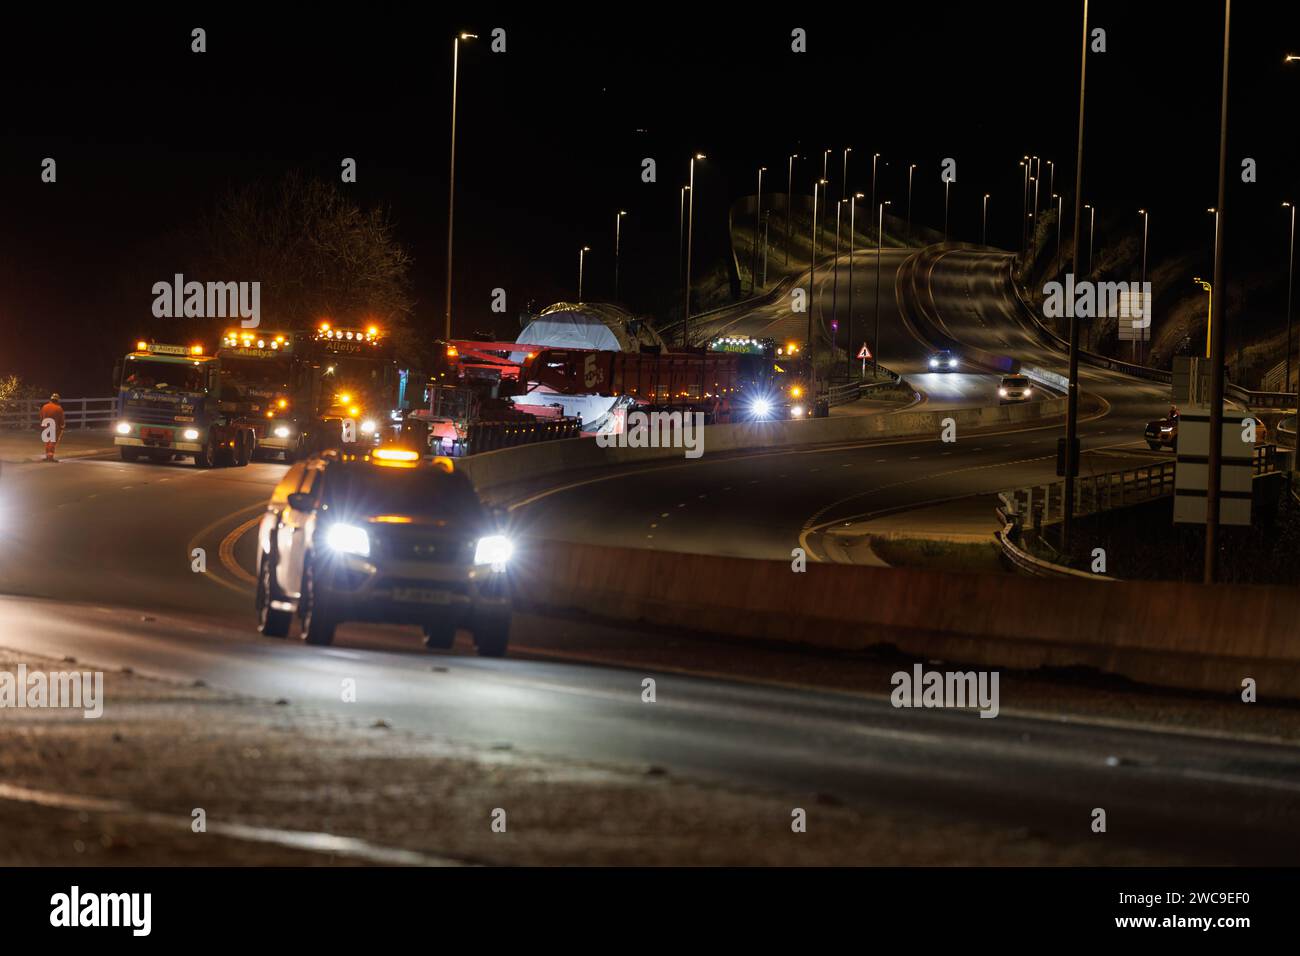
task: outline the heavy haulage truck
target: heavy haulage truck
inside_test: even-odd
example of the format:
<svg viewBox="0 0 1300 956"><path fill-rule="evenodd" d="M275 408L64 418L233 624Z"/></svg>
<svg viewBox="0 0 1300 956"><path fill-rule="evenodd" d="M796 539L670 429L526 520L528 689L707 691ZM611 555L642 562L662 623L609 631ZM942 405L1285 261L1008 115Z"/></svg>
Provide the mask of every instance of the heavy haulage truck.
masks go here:
<svg viewBox="0 0 1300 956"><path fill-rule="evenodd" d="M117 387L114 441L124 462L143 458L163 463L177 457L192 457L197 467L208 468L220 465L247 466L257 445L256 433L246 420L221 408L222 386L219 360L200 347L139 341L136 350L126 355L113 374Z"/></svg>

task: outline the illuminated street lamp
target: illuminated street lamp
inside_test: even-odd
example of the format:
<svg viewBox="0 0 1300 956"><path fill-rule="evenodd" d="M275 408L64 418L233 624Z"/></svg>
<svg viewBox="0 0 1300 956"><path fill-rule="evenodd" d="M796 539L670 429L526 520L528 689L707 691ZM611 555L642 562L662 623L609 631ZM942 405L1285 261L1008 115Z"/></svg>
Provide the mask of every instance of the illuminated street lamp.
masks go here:
<svg viewBox="0 0 1300 956"><path fill-rule="evenodd" d="M1210 324L1213 318L1212 311L1213 300L1212 283L1199 277L1193 277L1193 283L1199 285L1209 296L1207 308L1207 360L1210 356Z"/></svg>
<svg viewBox="0 0 1300 956"><path fill-rule="evenodd" d="M590 247L584 246L580 248L579 259L578 288L578 301L580 304L583 300L583 282L585 258L586 252L590 251Z"/></svg>
<svg viewBox="0 0 1300 956"><path fill-rule="evenodd" d="M1085 276L1091 274L1092 269L1093 247L1095 219L1095 208L1087 204L1082 207L1089 212L1089 233L1087 262Z"/></svg>
<svg viewBox="0 0 1300 956"><path fill-rule="evenodd" d="M910 242L910 229L912 205L912 188L913 174L917 164L910 164L908 168L908 189L907 212L907 219L905 235L906 240Z"/></svg>
<svg viewBox="0 0 1300 956"><path fill-rule="evenodd" d="M456 35L453 42L453 77L449 177L449 193L447 259L445 300L445 320L444 337L449 341L452 336L452 299L454 202L455 190L456 122L458 91L458 70L459 46L461 42L478 38L474 34L463 32Z"/></svg>
<svg viewBox="0 0 1300 956"><path fill-rule="evenodd" d="M836 211L836 240L833 264L832 293L832 320L834 321L837 317L838 273L838 262L840 251L841 223L842 219L842 207L846 200L840 198L837 202Z"/></svg>
<svg viewBox="0 0 1300 956"><path fill-rule="evenodd" d="M759 238L762 203L762 196L763 174L767 168L761 166L758 170L758 178L753 247L753 262L751 272L751 294L755 294L758 284Z"/></svg>
<svg viewBox="0 0 1300 956"><path fill-rule="evenodd" d="M1290 220L1290 234L1287 303L1286 311L1287 325L1287 352L1285 362L1285 377L1282 388L1284 392L1290 390L1290 373L1292 353L1292 296L1294 265L1296 206L1290 202L1283 202L1282 207L1291 209Z"/></svg>
<svg viewBox="0 0 1300 956"><path fill-rule="evenodd" d="M1140 289L1144 290L1146 279L1148 238L1149 212L1145 209L1138 210L1143 220L1143 236L1140 285ZM1140 361L1138 335L1133 336L1133 346L1135 360ZM1145 307L1149 304L1143 291L1143 303Z"/></svg>
<svg viewBox="0 0 1300 956"><path fill-rule="evenodd" d="M789 267L792 236L791 222L793 177L793 164L798 154L789 154L788 159L788 181L786 199L786 216L785 243L786 247L785 264Z"/></svg>
<svg viewBox="0 0 1300 956"><path fill-rule="evenodd" d="M872 181L871 198L872 208L875 208L875 204L878 160L880 159L881 154L875 153L872 160ZM881 240L879 233L877 233L877 245L879 245Z"/></svg>
<svg viewBox="0 0 1300 956"><path fill-rule="evenodd" d="M875 325L873 359L873 370L877 379L879 376L879 360L881 348L880 343L880 296L881 274L881 243L877 242L877 268L875 298ZM883 213L884 207L891 204L888 200L880 204L878 216L878 234L882 235L883 225Z"/></svg>
<svg viewBox="0 0 1300 956"><path fill-rule="evenodd" d="M687 210L687 233L685 267L685 278L683 292L683 323L682 342L684 346L689 344L690 295L693 245L693 212L695 201L694 182L695 162L707 158L701 153L695 153L690 160L689 185L689 198Z"/></svg>
<svg viewBox="0 0 1300 956"><path fill-rule="evenodd" d="M617 212L616 219L615 263L614 272L614 298L616 302L619 297L619 264L621 241L621 219L628 213L621 210Z"/></svg>
<svg viewBox="0 0 1300 956"><path fill-rule="evenodd" d="M856 201L864 197L862 193L855 193L849 198L850 210L849 264L849 276L848 323L846 345L846 378L851 376L852 365L854 356L852 345L854 341L853 330L854 322L853 299L854 294L853 281L855 230L855 221Z"/></svg>
<svg viewBox="0 0 1300 956"><path fill-rule="evenodd" d="M987 245L987 220L988 202L991 194L986 193L983 195L982 208L982 218L981 245Z"/></svg>

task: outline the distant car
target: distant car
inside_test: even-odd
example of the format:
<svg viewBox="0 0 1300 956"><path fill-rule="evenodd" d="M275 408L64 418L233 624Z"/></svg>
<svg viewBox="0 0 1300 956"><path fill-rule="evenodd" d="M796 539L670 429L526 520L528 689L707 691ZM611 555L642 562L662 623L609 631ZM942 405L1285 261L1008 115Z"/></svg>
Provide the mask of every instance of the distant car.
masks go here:
<svg viewBox="0 0 1300 956"><path fill-rule="evenodd" d="M1008 375L1002 377L998 390L1000 404L1026 401L1031 398L1033 389L1028 377L1023 375Z"/></svg>
<svg viewBox="0 0 1300 956"><path fill-rule="evenodd" d="M274 491L259 526L256 606L261 634L284 638L297 614L305 642L318 645L332 644L336 627L347 620L421 625L429 648L451 648L459 626L471 630L479 655L502 656L507 649L511 620L509 565L513 547L464 474L455 470L451 459L436 458L429 464L417 451L382 447L360 457L329 450L292 466Z"/></svg>
<svg viewBox="0 0 1300 956"><path fill-rule="evenodd" d="M955 370L957 366L957 360L950 350L940 350L931 354L928 362L930 371L948 371Z"/></svg>
<svg viewBox="0 0 1300 956"><path fill-rule="evenodd" d="M1169 415L1165 418L1148 422L1144 432L1144 436L1150 449L1154 451L1166 448L1176 451L1178 444L1178 432L1179 414L1176 407L1171 409ZM1268 438L1268 430L1265 422L1255 417L1255 446L1267 444Z"/></svg>

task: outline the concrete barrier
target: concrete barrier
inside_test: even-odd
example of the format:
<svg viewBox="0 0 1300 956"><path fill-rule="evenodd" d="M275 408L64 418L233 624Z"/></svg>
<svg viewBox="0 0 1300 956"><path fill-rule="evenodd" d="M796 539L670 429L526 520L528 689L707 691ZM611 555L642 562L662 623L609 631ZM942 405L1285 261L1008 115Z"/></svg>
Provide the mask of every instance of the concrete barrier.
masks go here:
<svg viewBox="0 0 1300 956"><path fill-rule="evenodd" d="M887 643L915 656L989 667L1017 668L1088 666L1149 684L1239 695L1243 678L1255 679L1261 699L1300 698L1300 590L1278 587L1060 580L814 563L803 573L792 573L790 563L549 542L534 543L545 560L526 562L518 580L520 601L527 606L565 612L580 610L613 621L852 652Z"/></svg>
<svg viewBox="0 0 1300 956"><path fill-rule="evenodd" d="M1058 398L1036 402L974 408L926 411L916 410L804 420L772 421L710 425L703 428L704 456L720 452L778 450L882 438L920 438L930 436L938 441L946 419L954 420L959 437L969 431L1053 421L1064 416L1066 399ZM682 448L600 448L593 437L536 443L457 459L457 468L467 472L480 492L491 492L508 485L578 470L678 459L684 461ZM1087 395L1080 401L1085 413L1101 407L1100 401Z"/></svg>

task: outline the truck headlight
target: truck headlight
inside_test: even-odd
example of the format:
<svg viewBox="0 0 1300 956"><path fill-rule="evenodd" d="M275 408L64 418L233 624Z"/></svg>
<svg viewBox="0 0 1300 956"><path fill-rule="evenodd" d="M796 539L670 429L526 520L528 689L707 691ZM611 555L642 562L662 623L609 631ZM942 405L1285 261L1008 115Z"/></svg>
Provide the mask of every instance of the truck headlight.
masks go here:
<svg viewBox="0 0 1300 956"><path fill-rule="evenodd" d="M292 430L287 426L282 425L275 428L274 433L275 437L280 438L289 438Z"/></svg>
<svg viewBox="0 0 1300 956"><path fill-rule="evenodd" d="M366 556L370 553L368 533L364 529L354 525L341 523L330 526L326 536L326 543L332 549L339 552Z"/></svg>
<svg viewBox="0 0 1300 956"><path fill-rule="evenodd" d="M804 410L802 406L796 405L791 408L791 418L801 418L804 414Z"/></svg>
<svg viewBox="0 0 1300 956"><path fill-rule="evenodd" d="M772 402L764 398L758 398L753 401L750 406L751 415L756 419L764 419L770 416L772 412Z"/></svg>
<svg viewBox="0 0 1300 956"><path fill-rule="evenodd" d="M183 438L187 441L195 441L199 439L199 432L195 429L185 429L183 433Z"/></svg>
<svg viewBox="0 0 1300 956"><path fill-rule="evenodd" d="M361 433L367 435L373 434L376 430L376 423L372 420L365 420L361 425Z"/></svg>
<svg viewBox="0 0 1300 956"><path fill-rule="evenodd" d="M932 358L930 361L930 368L937 368L940 362L936 359Z"/></svg>
<svg viewBox="0 0 1300 956"><path fill-rule="evenodd" d="M999 388L998 393L1000 397L1007 397L1008 393L1006 388Z"/></svg>
<svg viewBox="0 0 1300 956"><path fill-rule="evenodd" d="M129 422L121 422L116 425L116 430L119 435L126 435L130 434L132 426Z"/></svg>
<svg viewBox="0 0 1300 956"><path fill-rule="evenodd" d="M474 561L475 565L491 565L495 571L503 571L513 552L513 544L507 536L497 534L483 537L477 542Z"/></svg>

